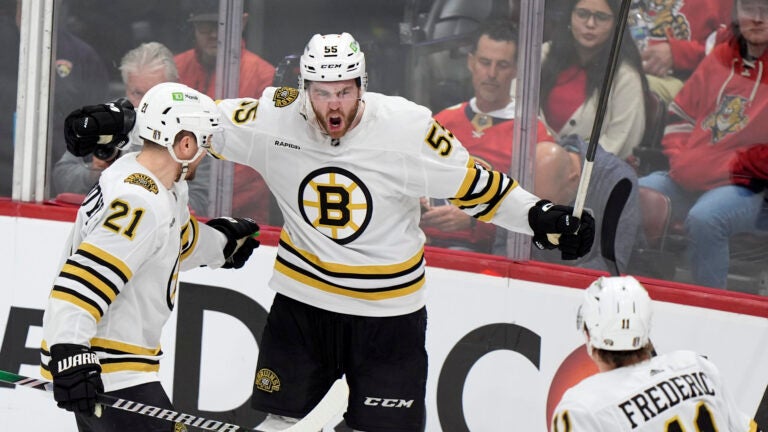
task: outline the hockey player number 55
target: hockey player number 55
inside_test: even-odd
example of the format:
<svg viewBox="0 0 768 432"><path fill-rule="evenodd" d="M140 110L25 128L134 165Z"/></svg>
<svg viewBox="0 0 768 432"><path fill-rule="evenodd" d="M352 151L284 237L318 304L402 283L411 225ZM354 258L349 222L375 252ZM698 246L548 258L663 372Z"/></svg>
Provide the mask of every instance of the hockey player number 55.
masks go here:
<svg viewBox="0 0 768 432"><path fill-rule="evenodd" d="M425 139L426 142L443 156L448 156L451 152L453 148L452 140L454 137L452 133L446 130L443 126L436 122L434 122L428 133L427 137Z"/></svg>

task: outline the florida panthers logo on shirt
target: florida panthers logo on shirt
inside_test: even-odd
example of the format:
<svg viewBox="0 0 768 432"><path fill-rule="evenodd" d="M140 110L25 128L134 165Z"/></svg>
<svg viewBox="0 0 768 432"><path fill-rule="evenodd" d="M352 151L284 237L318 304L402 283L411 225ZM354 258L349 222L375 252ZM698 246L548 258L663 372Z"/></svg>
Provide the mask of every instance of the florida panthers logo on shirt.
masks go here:
<svg viewBox="0 0 768 432"><path fill-rule="evenodd" d="M737 132L744 128L749 121L745 114L747 99L741 96L736 96L728 95L723 97L717 110L704 120L702 127L712 132L712 142L717 143L729 134Z"/></svg>
<svg viewBox="0 0 768 432"><path fill-rule="evenodd" d="M313 171L304 178L299 189L299 208L305 221L326 236L341 244L349 243L359 236L365 229L371 218L373 208L371 195L368 189L355 175L348 171L337 167L327 167Z"/></svg>
<svg viewBox="0 0 768 432"><path fill-rule="evenodd" d="M652 23L650 33L650 37L657 40L667 40L669 30L676 39L687 40L691 39L691 28L688 18L679 12L685 2L681 0L651 0L646 3L646 14Z"/></svg>

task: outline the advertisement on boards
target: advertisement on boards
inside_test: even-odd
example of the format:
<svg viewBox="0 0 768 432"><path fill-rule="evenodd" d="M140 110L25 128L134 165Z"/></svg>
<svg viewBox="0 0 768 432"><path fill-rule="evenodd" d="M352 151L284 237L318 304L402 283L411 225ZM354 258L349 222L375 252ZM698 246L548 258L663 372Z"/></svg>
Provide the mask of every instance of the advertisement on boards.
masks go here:
<svg viewBox="0 0 768 432"><path fill-rule="evenodd" d="M546 431L551 412L564 390L595 371L585 352L583 336L576 331L575 320L582 289L431 266L427 269L429 377L427 387L427 431ZM249 401L252 390L261 331L274 294L268 285L277 248L263 244L241 270L213 270L201 268L182 273L176 309L164 329L160 374L162 383L180 412L252 427L265 415L250 409ZM0 298L0 370L37 378L42 317L51 284L58 271L62 249L72 225L67 222L0 216L0 238L7 239L0 251L0 272L3 276L3 294ZM685 349L697 351L715 363L735 394L736 402L749 414L765 416L768 354L768 318L664 301L655 301L652 339L658 352ZM39 430L76 431L73 415L57 408L50 393L0 384L0 430ZM392 409L407 409L407 404L392 403Z"/></svg>

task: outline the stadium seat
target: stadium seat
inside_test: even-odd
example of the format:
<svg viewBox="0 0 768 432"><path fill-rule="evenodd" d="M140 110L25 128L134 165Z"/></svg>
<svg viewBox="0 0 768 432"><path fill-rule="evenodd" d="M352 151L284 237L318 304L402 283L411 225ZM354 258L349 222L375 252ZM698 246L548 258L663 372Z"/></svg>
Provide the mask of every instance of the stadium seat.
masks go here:
<svg viewBox="0 0 768 432"><path fill-rule="evenodd" d="M665 195L653 189L645 187L639 187L639 196L642 213L642 221L648 248L660 251L664 249L664 244L669 228L671 216L671 203L669 198Z"/></svg>
<svg viewBox="0 0 768 432"><path fill-rule="evenodd" d="M645 98L646 110L646 131L640 144L633 149L633 153L628 160L635 168L639 176L644 176L654 171L667 170L669 166L667 158L662 152L661 142L664 131L667 113L667 107L663 100L654 92L648 91Z"/></svg>
<svg viewBox="0 0 768 432"><path fill-rule="evenodd" d="M427 58L427 67L425 71L428 75L425 82L429 88L424 104L437 111L469 99L472 95L471 77L466 65L467 54L478 30L484 21L492 17L499 18L511 15L509 0L437 0L432 6L424 24L425 39L424 46L429 45L431 53Z"/></svg>

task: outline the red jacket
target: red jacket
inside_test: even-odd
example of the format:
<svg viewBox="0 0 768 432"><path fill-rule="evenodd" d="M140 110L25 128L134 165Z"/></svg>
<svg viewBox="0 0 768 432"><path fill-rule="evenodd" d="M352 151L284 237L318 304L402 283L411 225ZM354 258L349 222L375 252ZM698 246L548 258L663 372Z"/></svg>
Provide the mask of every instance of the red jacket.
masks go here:
<svg viewBox="0 0 768 432"><path fill-rule="evenodd" d="M238 97L248 97L259 98L265 88L272 85L275 72L275 68L266 61L256 54L247 50L243 42L241 46L240 81ZM179 74L179 82L206 94L211 98L215 98L215 68L209 71L204 68L198 60L195 49L191 49L175 56L174 58Z"/></svg>
<svg viewBox="0 0 768 432"><path fill-rule="evenodd" d="M234 177L232 207L232 216L239 217L250 217L262 224L266 224L269 219L269 209L270 197L268 189L263 179L256 171L244 165L236 164L234 168ZM239 91L237 97L246 97L259 98L265 88L272 85L275 71L273 66L256 54L247 50L243 41L241 45L240 80ZM210 97L215 99L215 68L211 71L205 70L198 60L195 48L175 55L174 59L179 73L179 82L204 93Z"/></svg>
<svg viewBox="0 0 768 432"><path fill-rule="evenodd" d="M672 53L673 67L677 76L688 77L705 56L705 42L709 35L730 22L733 0L646 0L648 17L652 20L650 38L650 44L665 42L669 43Z"/></svg>
<svg viewBox="0 0 768 432"><path fill-rule="evenodd" d="M732 179L733 183L743 185L759 191L768 186L768 144L758 144L747 149L738 151L737 155L732 166Z"/></svg>
<svg viewBox="0 0 768 432"><path fill-rule="evenodd" d="M759 144L768 142L768 133L765 128L768 118L768 52L750 64L741 59L737 42L732 38L729 42L718 45L703 61L686 83L670 105L669 118L662 143L670 164L670 176L686 190L703 192L732 182L730 171L738 151Z"/></svg>
<svg viewBox="0 0 768 432"><path fill-rule="evenodd" d="M470 153L475 157L476 161L490 169L505 173L509 172L512 159L512 143L514 127L514 120L494 117L488 117L488 127L484 129L473 124L471 119L476 115L467 101L463 103L446 109L433 116L437 121L453 133ZM445 243L462 243L479 252L490 253L494 240L496 228L493 224L485 223L478 223L468 230L448 232L429 227L424 228L425 233L432 244L437 240L441 240ZM543 123L538 121L537 141L546 140L555 141L550 135Z"/></svg>

